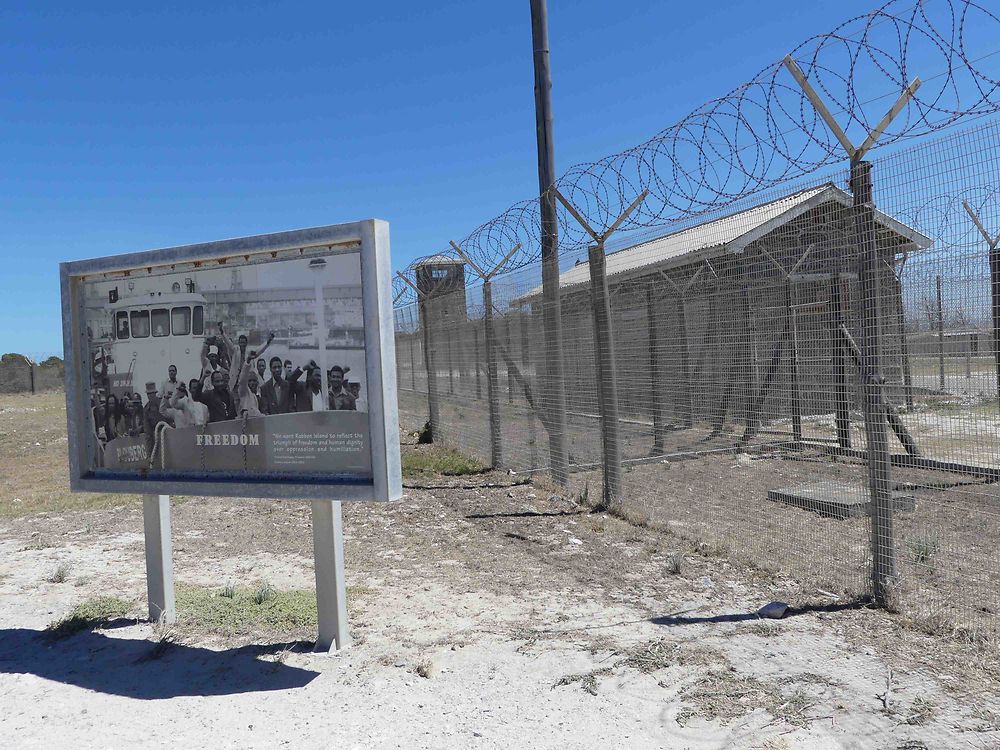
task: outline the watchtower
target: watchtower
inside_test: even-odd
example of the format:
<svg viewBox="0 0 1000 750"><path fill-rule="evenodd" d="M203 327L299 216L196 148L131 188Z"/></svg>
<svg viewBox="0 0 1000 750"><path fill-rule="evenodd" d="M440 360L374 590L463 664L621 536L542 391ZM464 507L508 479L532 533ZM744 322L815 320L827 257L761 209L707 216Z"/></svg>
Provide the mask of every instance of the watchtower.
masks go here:
<svg viewBox="0 0 1000 750"><path fill-rule="evenodd" d="M451 327L467 320L468 315L467 310L465 288L465 265L463 261L442 255L435 255L420 262L415 268L416 284L421 296L426 302L421 311L421 324L428 324L438 329ZM427 315L427 320L423 320L423 315Z"/></svg>

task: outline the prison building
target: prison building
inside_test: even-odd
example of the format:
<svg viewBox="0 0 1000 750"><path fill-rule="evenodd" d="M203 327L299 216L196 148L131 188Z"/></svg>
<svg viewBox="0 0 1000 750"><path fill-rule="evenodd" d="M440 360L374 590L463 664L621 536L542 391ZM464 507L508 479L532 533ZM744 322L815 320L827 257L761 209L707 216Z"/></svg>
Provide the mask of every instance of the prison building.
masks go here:
<svg viewBox="0 0 1000 750"><path fill-rule="evenodd" d="M946 327L940 332L934 330L911 333L908 338L908 351L910 355L927 357L942 354L947 357L986 356L994 353L991 330L967 327Z"/></svg>
<svg viewBox="0 0 1000 750"><path fill-rule="evenodd" d="M652 427L658 444L663 430L707 425L715 434L740 423L759 428L770 420L794 421L800 436L802 416L836 414L840 442L850 443L844 422L857 402L857 367L840 323L861 346L861 303L858 279L858 256L852 196L829 182L606 255L621 418ZM875 241L881 258L880 289L882 368L891 398L903 398L908 378L901 289L896 270L906 255L929 247L933 240L882 212L875 211ZM589 264L582 262L560 274L567 410L581 418L599 415L593 324ZM541 287L514 301L541 333Z"/></svg>

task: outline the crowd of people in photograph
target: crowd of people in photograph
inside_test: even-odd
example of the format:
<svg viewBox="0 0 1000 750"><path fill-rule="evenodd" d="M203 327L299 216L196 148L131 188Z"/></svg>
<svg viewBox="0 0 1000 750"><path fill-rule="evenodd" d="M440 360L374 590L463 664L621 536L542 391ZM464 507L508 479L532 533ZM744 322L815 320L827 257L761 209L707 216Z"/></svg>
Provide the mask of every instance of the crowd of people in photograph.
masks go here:
<svg viewBox="0 0 1000 750"><path fill-rule="evenodd" d="M234 342L221 321L218 325L219 335L205 338L201 354L201 371L198 377L183 380L174 364L168 366L165 379L161 383L149 382L145 384L145 403L139 392L126 392L120 396L103 387L95 391L92 407L97 438L106 443L120 436L144 436L148 451L152 450L157 425L163 422L177 429L239 418L324 410L358 410L361 384L347 379L350 368L335 365L328 370L328 386L324 390L321 367L312 359L299 368L289 359L264 356L274 338L273 332L259 351L248 349L248 337L242 334Z"/></svg>

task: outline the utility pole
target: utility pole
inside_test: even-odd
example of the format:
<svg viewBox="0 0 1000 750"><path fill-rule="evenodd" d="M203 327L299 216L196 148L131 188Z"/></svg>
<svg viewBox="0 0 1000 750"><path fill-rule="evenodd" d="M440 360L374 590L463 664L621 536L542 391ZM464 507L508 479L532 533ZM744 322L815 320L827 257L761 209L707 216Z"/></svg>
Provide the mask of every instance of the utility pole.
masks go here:
<svg viewBox="0 0 1000 750"><path fill-rule="evenodd" d="M551 474L556 483L565 486L568 481L568 455L566 443L566 403L563 372L560 292L559 287L558 230L556 211L556 198L551 189L555 181L555 166L547 12L547 0L530 0L533 51L540 214L543 303L546 361L542 392L547 415Z"/></svg>

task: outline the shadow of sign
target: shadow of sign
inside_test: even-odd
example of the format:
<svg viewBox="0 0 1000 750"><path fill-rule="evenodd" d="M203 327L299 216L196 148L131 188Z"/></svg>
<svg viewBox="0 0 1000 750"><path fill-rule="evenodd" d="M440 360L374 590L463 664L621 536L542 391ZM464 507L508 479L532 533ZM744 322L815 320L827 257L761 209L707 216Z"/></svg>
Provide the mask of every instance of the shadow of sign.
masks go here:
<svg viewBox="0 0 1000 750"><path fill-rule="evenodd" d="M688 610L649 618L648 622L656 625L669 626L734 623L764 621L770 619L786 619L792 617L818 613L833 613L868 608L871 604L870 597L861 597L844 602L824 605L810 605L799 607L787 607L782 616L777 618L765 618L761 616L760 611L740 613L732 613L707 616L687 616L687 613L696 610Z"/></svg>
<svg viewBox="0 0 1000 750"><path fill-rule="evenodd" d="M61 641L52 642L43 631L13 628L0 630L0 674L28 674L98 692L144 700L157 700L188 696L217 696L301 688L309 684L320 673L272 661L262 661L259 656L277 652L297 644L276 644L266 647L248 646L219 651L174 643L157 655L153 652L157 645L147 640L122 639L87 631Z"/></svg>

